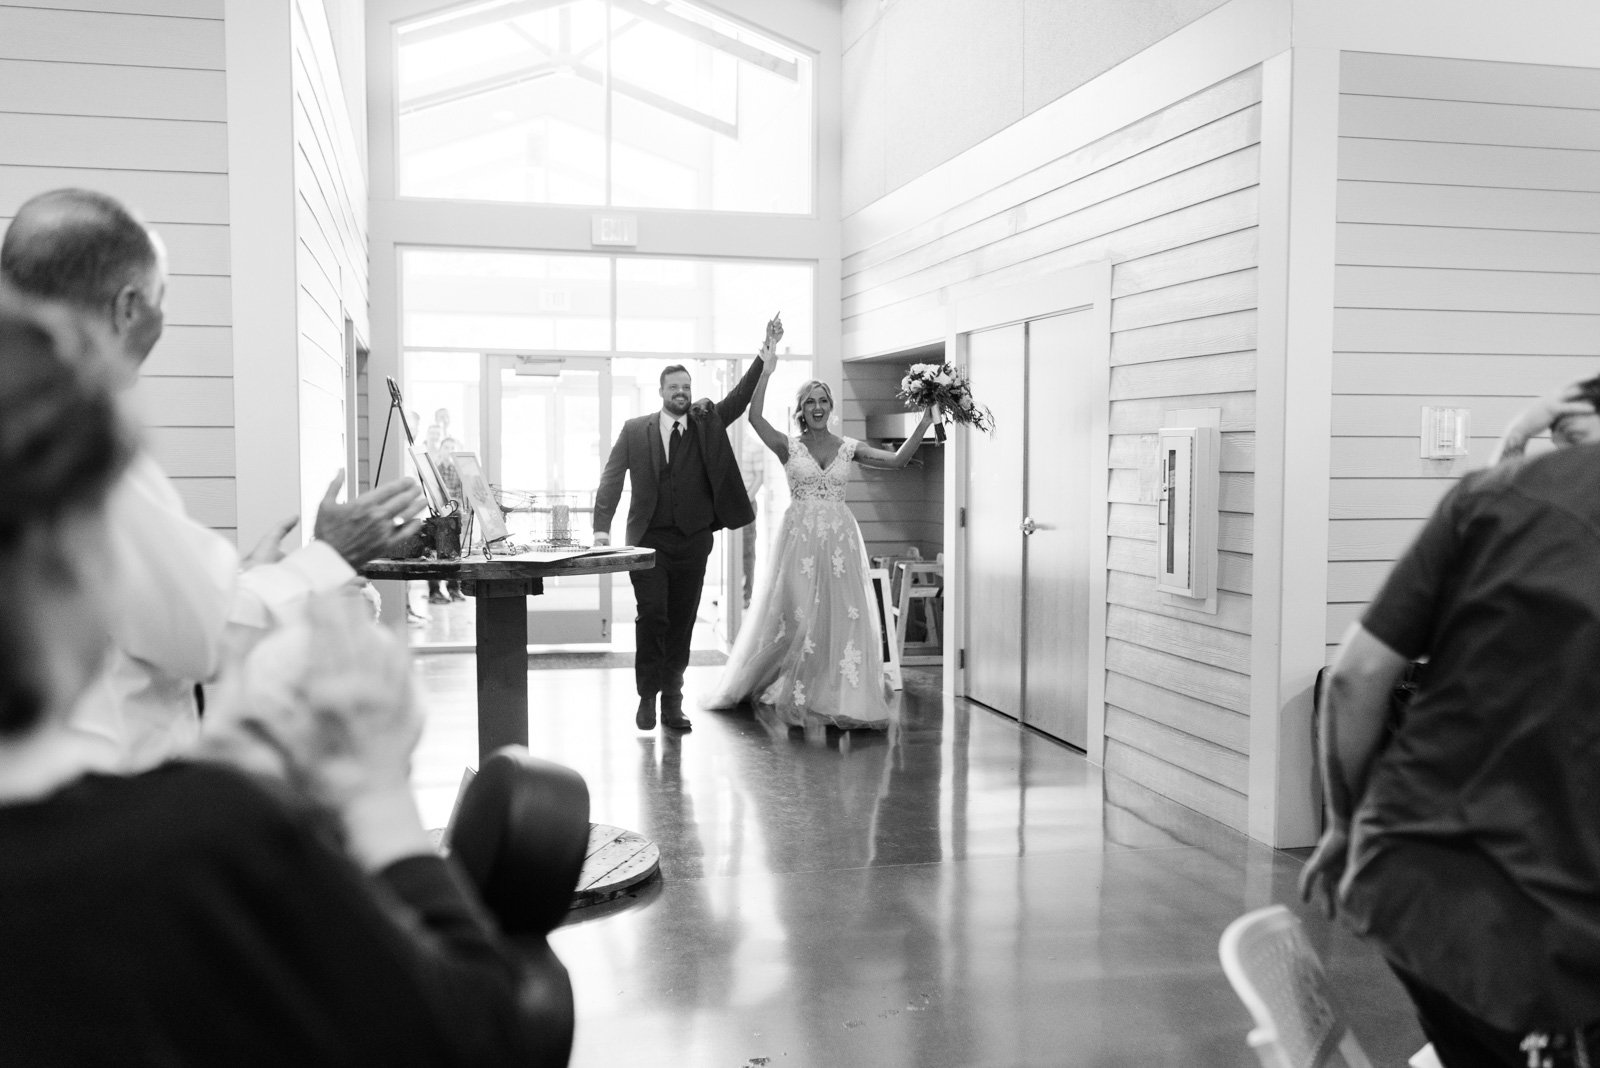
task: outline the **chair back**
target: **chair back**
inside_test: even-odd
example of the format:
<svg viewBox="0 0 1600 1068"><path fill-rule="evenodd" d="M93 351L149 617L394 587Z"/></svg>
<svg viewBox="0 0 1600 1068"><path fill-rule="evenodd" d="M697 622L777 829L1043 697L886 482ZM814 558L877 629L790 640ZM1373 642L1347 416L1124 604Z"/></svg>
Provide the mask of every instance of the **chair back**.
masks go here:
<svg viewBox="0 0 1600 1068"><path fill-rule="evenodd" d="M1371 1063L1346 1024L1333 999L1322 965L1307 939L1300 921L1284 906L1276 905L1250 912L1231 923L1222 936L1219 951L1225 974L1256 1023L1247 1040L1265 1068L1371 1068Z"/></svg>
<svg viewBox="0 0 1600 1068"><path fill-rule="evenodd" d="M531 756L523 746L504 746L491 755L463 789L445 842L451 854L471 878L483 900L509 935L546 935L565 920L587 852L589 832L589 798L586 783L576 771Z"/></svg>

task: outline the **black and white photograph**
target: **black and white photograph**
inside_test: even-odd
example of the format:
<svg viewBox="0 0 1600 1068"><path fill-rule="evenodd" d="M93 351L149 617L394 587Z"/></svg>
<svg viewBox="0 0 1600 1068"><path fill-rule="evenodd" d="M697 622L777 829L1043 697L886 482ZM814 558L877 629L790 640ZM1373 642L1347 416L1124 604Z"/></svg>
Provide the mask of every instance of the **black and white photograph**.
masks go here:
<svg viewBox="0 0 1600 1068"><path fill-rule="evenodd" d="M1588 1068L1600 1065L1600 1L1555 0L0 0L0 655L0 1066L615 1068Z"/></svg>

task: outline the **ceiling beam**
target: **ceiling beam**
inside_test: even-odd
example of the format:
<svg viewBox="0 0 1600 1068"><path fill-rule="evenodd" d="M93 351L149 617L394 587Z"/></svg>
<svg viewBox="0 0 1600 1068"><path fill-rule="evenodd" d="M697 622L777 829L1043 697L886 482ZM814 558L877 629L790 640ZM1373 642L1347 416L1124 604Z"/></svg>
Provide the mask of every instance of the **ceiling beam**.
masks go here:
<svg viewBox="0 0 1600 1068"><path fill-rule="evenodd" d="M401 102L400 114L407 115L561 73L570 73L593 84L605 86L604 74L582 63L570 53L556 53L550 61L446 89ZM698 110L624 80L613 78L611 84L614 91L727 137L738 138L738 128L736 124Z"/></svg>
<svg viewBox="0 0 1600 1068"><path fill-rule="evenodd" d="M503 0L468 8L458 13L428 16L400 26L398 32L402 46L452 35L477 27L502 23L515 18L570 4L574 0Z"/></svg>
<svg viewBox="0 0 1600 1068"><path fill-rule="evenodd" d="M631 98L727 137L738 139L738 126L621 79L613 77L610 85L614 92ZM572 70L580 77L604 85L604 75L587 67L575 66Z"/></svg>
<svg viewBox="0 0 1600 1068"><path fill-rule="evenodd" d="M767 69L792 81L798 81L798 63L794 60L785 59L709 27L675 14L647 0L610 0L615 8L665 27L683 36L700 41L754 65Z"/></svg>

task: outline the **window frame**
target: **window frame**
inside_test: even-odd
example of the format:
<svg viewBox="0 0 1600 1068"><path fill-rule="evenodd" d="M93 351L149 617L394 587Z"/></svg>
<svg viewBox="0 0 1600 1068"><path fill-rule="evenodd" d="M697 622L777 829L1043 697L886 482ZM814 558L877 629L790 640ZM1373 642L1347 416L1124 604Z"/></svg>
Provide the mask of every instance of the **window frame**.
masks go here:
<svg viewBox="0 0 1600 1068"><path fill-rule="evenodd" d="M460 0L460 2L402 16L388 22L390 59L388 120L391 132L391 171L394 183L393 199L400 202L488 205L515 209L529 207L577 212L659 213L681 215L704 215L733 219L744 217L815 220L820 218L821 160L822 56L818 51L704 0L678 0L771 40L803 56L811 63L810 116L808 136L809 208L803 212L759 212L705 208L661 207L613 204L612 115L609 80L610 27L614 0L604 0L607 14L607 84L605 88L605 203L597 204L518 200L488 200L476 198L419 196L402 193L402 158L400 73L401 69L400 44L401 26L425 19L435 18L457 8L476 6L484 0Z"/></svg>
<svg viewBox="0 0 1600 1068"><path fill-rule="evenodd" d="M588 251L547 248L425 244L414 242L395 242L399 332L396 352L403 358L409 352L496 352L578 359L645 359L676 358L703 360L749 359L759 348L759 339L752 339L752 346L745 352L678 351L618 349L618 263L625 259L761 265L802 266L809 269L811 351L786 353L784 358L818 360L819 339L817 298L820 263L817 259L680 253L640 253L634 250L601 247ZM406 338L406 253L412 251L476 253L513 256L564 257L607 260L610 348L585 349L491 346L460 346L412 344Z"/></svg>

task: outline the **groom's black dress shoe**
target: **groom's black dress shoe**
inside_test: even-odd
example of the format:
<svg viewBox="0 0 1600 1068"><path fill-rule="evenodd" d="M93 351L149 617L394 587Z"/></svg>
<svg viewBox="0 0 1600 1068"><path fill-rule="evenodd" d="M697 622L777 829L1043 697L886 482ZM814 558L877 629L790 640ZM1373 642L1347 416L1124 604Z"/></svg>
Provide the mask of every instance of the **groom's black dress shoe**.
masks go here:
<svg viewBox="0 0 1600 1068"><path fill-rule="evenodd" d="M650 695L640 698L635 720L636 728L640 730L653 730L656 725L655 695Z"/></svg>
<svg viewBox="0 0 1600 1068"><path fill-rule="evenodd" d="M682 712L682 695L670 695L664 694L661 699L662 705L662 711L661 720L663 727L673 730L684 731L692 730L691 722Z"/></svg>

